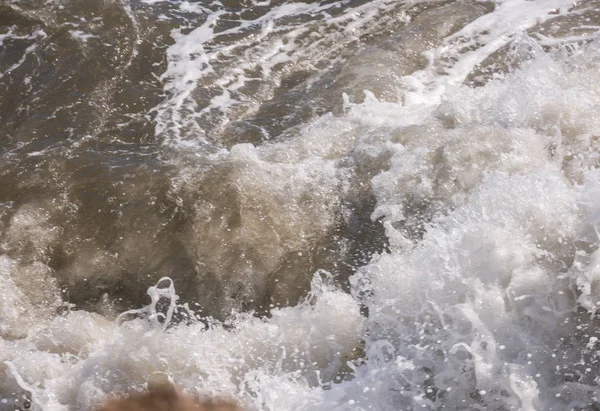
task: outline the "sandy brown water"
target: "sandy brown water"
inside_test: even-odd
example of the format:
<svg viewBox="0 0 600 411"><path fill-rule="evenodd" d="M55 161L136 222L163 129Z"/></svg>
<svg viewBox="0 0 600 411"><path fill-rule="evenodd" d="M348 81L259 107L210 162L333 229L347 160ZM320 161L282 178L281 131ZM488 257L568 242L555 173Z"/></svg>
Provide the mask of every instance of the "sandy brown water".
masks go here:
<svg viewBox="0 0 600 411"><path fill-rule="evenodd" d="M497 394L512 399L487 402L468 384L434 381L422 370L435 369L436 358L414 354L417 338L441 332L431 324L429 314L403 314L417 307L440 307L440 316L454 316L465 304L476 306L491 334L511 326L487 320L484 314L499 311L477 301L495 301L488 281L501 287L513 323L580 324L577 341L595 336L593 310L597 242L591 183L598 164L595 91L597 33L600 31L600 5L595 1L274 1L0 0L0 270L12 288L0 303L0 352L56 353L61 365L88 361L94 350L81 341L107 342L92 333L72 336L73 343L50 343L43 336L85 326L59 323L72 316L107 335L120 312L146 306L148 288L164 277L171 278L180 300L168 325L182 333L186 354L195 341L204 339L207 347L228 346L220 340L221 331L241 329L240 341L261 341L243 326L277 328L283 342L272 346L315 358L304 375L310 388L363 375L350 363L365 353L364 362L386 351L386 338L399 357L416 358L417 371L394 385L402 394L390 394L391 403L408 410L422 403L434 410L440 403L459 404L453 394L441 394L449 386L469 398L465 407L487 403L490 409L526 409L525 394ZM138 363L128 364L119 383L93 386L77 401L73 392L62 391L59 402L74 411L134 382L139 387L149 371ZM535 266L553 279L529 276L554 288L539 299L573 299L521 310L511 292L526 284L506 280ZM487 210L485 194L496 193L498 216L482 237L456 248L432 237L444 238L441 226L468 228L472 219L496 218L496 208ZM522 183L520 201L545 184L549 204L562 211L567 198L577 199L564 217L549 216L528 203L514 215L503 193ZM332 343L317 353L294 345L299 337L290 324L314 325ZM251 349L250 369L259 369L263 357L279 365L281 373L305 369ZM315 314L316 289L323 288L323 307L350 313L326 321ZM535 257L519 255L528 244L501 248L526 230L537 246ZM453 285L450 274L439 281L428 277L465 261L458 274L465 287ZM0 364L12 398L28 391ZM560 327L538 333L540 346L569 334ZM564 364L594 355L564 348ZM220 365L207 374L206 386L218 391ZM194 327L217 325L217 335L199 337ZM452 339L440 352L459 351L466 338ZM185 360L172 366L190 388ZM489 363L525 364L518 353L501 361L494 357ZM495 229L507 220L520 222L495 238ZM111 374L121 372L121 364L98 361ZM550 320L539 312L580 313ZM162 295L156 308L165 313L171 300ZM595 387L591 373L573 379ZM472 342L468 356L487 358ZM550 387L533 409L549 404ZM232 371L232 385L251 384ZM326 285L315 281L323 272L331 273ZM506 91L497 84L523 83ZM453 296L484 283L455 301ZM327 409L318 401L305 409ZM511 184L501 178L530 178ZM540 383L558 386L552 376ZM552 234L540 233L566 222ZM472 332L478 342L484 331ZM34 344L34 349L9 344Z"/></svg>

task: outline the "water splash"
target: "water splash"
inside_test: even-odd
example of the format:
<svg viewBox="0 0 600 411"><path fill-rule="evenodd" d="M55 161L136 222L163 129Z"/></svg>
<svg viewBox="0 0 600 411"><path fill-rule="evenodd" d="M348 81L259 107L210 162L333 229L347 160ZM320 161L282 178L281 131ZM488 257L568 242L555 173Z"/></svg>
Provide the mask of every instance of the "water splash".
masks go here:
<svg viewBox="0 0 600 411"><path fill-rule="evenodd" d="M118 326L127 321L127 317L136 317L140 316L148 321L154 328L165 329L170 325L175 310L177 306L178 297L175 291L173 280L168 277L163 277L153 286L148 288L147 294L151 299L151 303L140 309L131 309L120 314L115 321ZM160 299L169 301L165 312L160 312L159 307ZM161 283L168 283L167 287L159 287Z"/></svg>

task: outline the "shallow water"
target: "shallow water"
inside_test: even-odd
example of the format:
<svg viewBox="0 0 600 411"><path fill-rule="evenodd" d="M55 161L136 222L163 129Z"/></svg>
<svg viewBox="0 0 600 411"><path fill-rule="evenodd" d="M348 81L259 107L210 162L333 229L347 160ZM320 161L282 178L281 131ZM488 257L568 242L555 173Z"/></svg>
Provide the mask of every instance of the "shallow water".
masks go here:
<svg viewBox="0 0 600 411"><path fill-rule="evenodd" d="M91 410L109 396L143 388L151 380L169 378L193 395L234 397L250 410L473 410L594 410L600 407L597 309L600 300L600 2L552 0L442 1L163 1L16 0L0 2L0 350L0 410Z"/></svg>

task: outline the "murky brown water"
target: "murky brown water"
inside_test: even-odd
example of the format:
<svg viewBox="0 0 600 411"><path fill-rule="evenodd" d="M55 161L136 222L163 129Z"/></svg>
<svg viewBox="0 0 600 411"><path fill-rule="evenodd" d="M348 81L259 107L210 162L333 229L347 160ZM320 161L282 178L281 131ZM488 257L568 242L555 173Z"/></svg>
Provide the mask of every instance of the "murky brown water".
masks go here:
<svg viewBox="0 0 600 411"><path fill-rule="evenodd" d="M541 71L540 78L558 84L552 70L581 70L580 81L587 82L598 62L592 51L600 25L600 5L592 1L575 4L557 0L479 2L471 1L218 1L0 0L0 256L10 262L10 280L20 294L6 304L5 321L0 318L0 340L29 341L39 328L73 312L97 313L112 321L121 312L148 304L147 288L166 275L174 281L180 303L201 315L229 321L234 313L251 312L270 319L276 306L302 309L316 271L331 272L334 284L357 304L355 327L371 311L381 314L390 296L371 302L380 291L363 291L363 285L382 281L377 273L366 279L355 273L391 271L385 260L417 255L444 216L459 212L471 203L491 172L525 174L548 161L560 162L563 176L573 187L588 183L598 149L595 116L576 111L577 97L567 96L561 109L547 108L556 98L545 83L527 88L536 78L531 68L512 79L506 76L547 56L566 65ZM539 246L557 258L543 268L563 273L557 266L576 264L576 253L544 237ZM319 365L357 356L369 333L347 332L357 338L344 341L335 361L325 355ZM494 82L522 80L524 93L496 91ZM568 91L592 106L594 91L580 91L575 83ZM530 98L532 113L517 103ZM547 137L530 143L530 133ZM424 267L415 278L437 270ZM441 305L451 297L430 297Z"/></svg>

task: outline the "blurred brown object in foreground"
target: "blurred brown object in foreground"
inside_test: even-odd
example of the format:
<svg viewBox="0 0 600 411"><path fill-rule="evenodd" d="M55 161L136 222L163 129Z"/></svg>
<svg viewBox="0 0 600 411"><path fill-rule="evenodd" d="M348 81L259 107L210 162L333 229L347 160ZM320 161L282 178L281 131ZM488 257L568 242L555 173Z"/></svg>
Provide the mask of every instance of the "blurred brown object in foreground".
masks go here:
<svg viewBox="0 0 600 411"><path fill-rule="evenodd" d="M151 386L148 392L144 393L137 393L125 398L115 398L108 401L99 411L241 411L243 410L232 402L215 400L216 401L200 401L188 396L180 394L176 388L169 384L163 384L158 386Z"/></svg>

